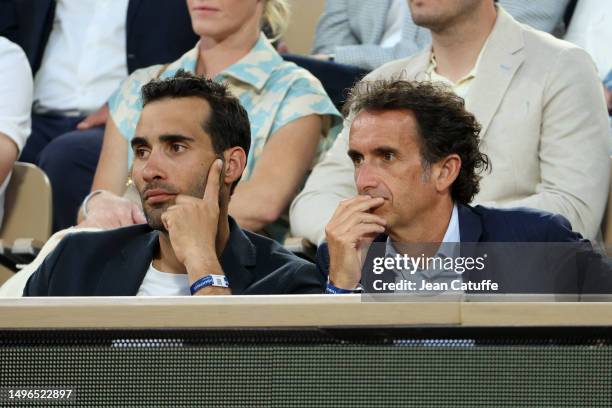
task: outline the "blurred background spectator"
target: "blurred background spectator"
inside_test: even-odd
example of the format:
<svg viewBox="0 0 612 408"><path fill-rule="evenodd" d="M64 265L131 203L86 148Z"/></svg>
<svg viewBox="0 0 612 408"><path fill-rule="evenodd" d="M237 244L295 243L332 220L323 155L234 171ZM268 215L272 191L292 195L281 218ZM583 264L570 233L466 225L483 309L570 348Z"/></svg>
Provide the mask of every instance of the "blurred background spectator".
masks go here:
<svg viewBox="0 0 612 408"><path fill-rule="evenodd" d="M3 0L5 8L11 11L11 15L2 17L4 28L14 35L28 57L34 76L34 102L32 110L32 132L19 160L37 164L49 175L53 189L55 230L74 223L77 209L83 197L88 192L98 158L103 136L103 127L108 114L106 100L128 74L141 67L173 60L193 46L197 40L191 29L187 8L183 2L162 0ZM51 141L55 141L47 150L43 150ZM50 159L59 154L62 160Z"/></svg>
<svg viewBox="0 0 612 408"><path fill-rule="evenodd" d="M16 42L17 36L17 18L14 0L0 0L0 35L13 42Z"/></svg>
<svg viewBox="0 0 612 408"><path fill-rule="evenodd" d="M467 110L473 113L481 125L482 150L491 158L492 172L484 176L475 203L498 207L531 207L563 215L571 222L573 229L591 240L598 235L607 199L610 161L607 155L609 126L600 83L590 57L585 51L571 44L518 23L498 5L496 13L493 0L452 1L432 1L410 1L411 11L416 23L432 32L433 46L411 57L395 61L373 71L366 79L399 77L406 79L441 81L451 86L454 92L465 99ZM355 195L354 168L347 154L349 120L327 156L313 171L304 189L293 202L291 209L292 232L319 244L325 237L324 228L341 200Z"/></svg>
<svg viewBox="0 0 612 408"><path fill-rule="evenodd" d="M216 22L210 27L193 27L186 2L167 0L0 0L0 33L15 40L24 50L35 75L32 135L20 159L37 163L50 177L54 192L54 231L75 223L77 209L90 189L104 140L105 146L93 190L104 189L113 193L96 193L89 202L91 225L112 225L130 209L130 223L141 219L141 213L125 201L116 201L125 189L129 162L129 128L139 116L133 109L135 90L126 93L127 84L134 86L151 77L171 75L177 66L193 64L192 70L229 81L249 110L254 126L253 148L247 172L236 192L230 210L246 228L265 230L274 237L281 238L287 225L285 218L278 219L287 203L300 188L303 177L319 154L327 150L337 131L338 115L328 104L319 84L302 70L290 69L270 52L270 65L250 61L261 40L259 30L243 44L232 48L226 39L215 45L218 27L233 27L227 38L232 39L246 27L234 27L254 0L241 1L240 17ZM412 54L432 41L429 31L413 23L407 0L312 0L264 0L265 9L259 22L279 50L294 52L283 56L312 72L321 82L338 108L342 105L346 89L372 68L399 55L398 50ZM609 58L610 3L593 0L499 0L500 4L519 21L556 35L560 34L574 12L566 38L589 50L599 67L601 80L612 88L612 76ZM213 7L200 15L202 21L213 22L216 4L237 8L238 0L193 0L194 4L206 4ZM112 128L104 135L109 97L114 91L115 114L108 121ZM293 19L285 39L280 37L289 22L285 8L288 4L296 9L298 17ZM263 102L275 84L287 93L283 98L277 94L274 103ZM334 55L334 61L314 59L307 55L314 42L316 52ZM146 73L133 76L120 91L116 91L127 75L147 66ZM289 85L275 76L275 68L293 78ZM246 75L259 69L270 75L252 79ZM213 45L191 49L199 38ZM363 67L351 65L361 58L368 60ZM318 16L317 41L312 41ZM612 99L606 90L608 110ZM303 108L318 103L317 109ZM356 61L341 57L345 53Z"/></svg>
<svg viewBox="0 0 612 408"><path fill-rule="evenodd" d="M266 230L269 235L280 239L287 229L287 223L279 222L271 226L283 213L303 183L306 174L317 157L331 146L340 127L341 118L318 80L305 70L283 60L260 30L265 21L278 37L288 22L288 10L285 0L230 0L211 2L196 0L188 0L193 29L200 37L199 45L168 66L153 66L135 72L110 99L110 116L107 123L103 146L92 190L105 190L90 197L84 209L87 213L86 224L108 228L142 221L142 214L134 204L121 197L124 192L131 161L131 151L128 147L141 111L140 87L155 77L165 78L182 69L228 83L232 93L238 97L250 115L252 140L246 169L230 203L229 211L242 227L256 231ZM55 160L62 160L63 154L57 154Z"/></svg>
<svg viewBox="0 0 612 408"><path fill-rule="evenodd" d="M2 76L0 83L0 225L2 224L4 209L4 194L10 179L12 168L30 133L31 120L30 115L33 87L32 74L26 57L21 48L4 37L0 37L0 72Z"/></svg>
<svg viewBox="0 0 612 408"><path fill-rule="evenodd" d="M579 0L574 10L571 21L566 34L565 39L579 46L587 51L592 57L597 67L601 79L603 80L609 73L612 69L612 1L590 0Z"/></svg>
<svg viewBox="0 0 612 408"><path fill-rule="evenodd" d="M312 52L315 58L334 61L343 64L352 65L371 70L387 62L415 54L431 42L431 36L428 30L419 27L413 22L407 0L326 0L325 9L318 23ZM561 24L569 0L499 0L499 4L518 21L529 25L537 29L551 33Z"/></svg>
<svg viewBox="0 0 612 408"><path fill-rule="evenodd" d="M588 0L580 0L576 5L565 39L585 49L592 57L597 67L599 75L603 82L604 86L604 93L609 114L612 113L612 1ZM611 117L611 138L612 141L612 115Z"/></svg>

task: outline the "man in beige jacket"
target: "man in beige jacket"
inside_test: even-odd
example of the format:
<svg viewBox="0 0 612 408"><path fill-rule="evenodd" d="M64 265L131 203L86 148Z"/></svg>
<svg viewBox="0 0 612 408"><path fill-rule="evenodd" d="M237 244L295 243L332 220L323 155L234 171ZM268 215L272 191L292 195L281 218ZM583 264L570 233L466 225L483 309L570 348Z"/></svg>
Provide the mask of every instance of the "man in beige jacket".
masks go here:
<svg viewBox="0 0 612 408"><path fill-rule="evenodd" d="M491 158L492 172L483 178L475 203L500 207L530 207L560 214L568 218L574 229L588 238L594 238L598 233L606 202L609 179L608 119L601 85L591 58L580 48L518 23L492 0L408 0L415 24L431 29L432 46L423 52L408 58L389 63L369 74L364 80L397 77L404 79L444 81L465 99L467 109L475 115L481 125L481 150ZM356 195L352 164L347 155L350 114L343 131L326 157L313 171L304 189L293 202L291 208L292 233L320 244L325 238L324 229L340 200Z"/></svg>

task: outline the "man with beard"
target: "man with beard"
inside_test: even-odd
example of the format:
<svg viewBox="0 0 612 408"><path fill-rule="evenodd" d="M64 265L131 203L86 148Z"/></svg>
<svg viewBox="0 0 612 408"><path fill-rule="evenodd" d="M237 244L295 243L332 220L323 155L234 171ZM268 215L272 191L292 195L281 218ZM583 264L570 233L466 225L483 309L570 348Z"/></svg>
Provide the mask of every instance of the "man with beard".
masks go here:
<svg viewBox="0 0 612 408"><path fill-rule="evenodd" d="M175 77L150 82L142 88L143 110L132 144L135 159L132 170L132 179L140 195L148 224L129 226L108 231L76 233L66 237L29 280L24 290L24 296L120 296L143 295L148 296L256 294L321 293L325 281L314 265L295 256L270 239L242 230L228 214L230 196L245 167L250 143L250 129L247 113L236 98L230 95L225 86L179 71Z"/></svg>

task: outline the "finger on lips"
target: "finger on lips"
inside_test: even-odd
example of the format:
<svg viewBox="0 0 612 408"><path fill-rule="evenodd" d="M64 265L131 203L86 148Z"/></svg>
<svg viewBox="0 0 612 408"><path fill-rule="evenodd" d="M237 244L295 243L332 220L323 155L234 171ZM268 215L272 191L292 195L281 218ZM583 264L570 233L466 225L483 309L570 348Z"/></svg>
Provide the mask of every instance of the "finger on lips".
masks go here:
<svg viewBox="0 0 612 408"><path fill-rule="evenodd" d="M384 203L384 199L380 197L372 198L368 196L370 198L364 199L357 199L354 201L345 205L344 210L345 212L350 213L362 212L366 212Z"/></svg>
<svg viewBox="0 0 612 408"><path fill-rule="evenodd" d="M381 217L368 212L368 210L377 205L379 201L375 202L370 201L368 202L354 203L354 206L350 207L339 208L333 218L333 221L341 225L344 224L354 225L360 223L375 223L383 225L386 225L386 221Z"/></svg>

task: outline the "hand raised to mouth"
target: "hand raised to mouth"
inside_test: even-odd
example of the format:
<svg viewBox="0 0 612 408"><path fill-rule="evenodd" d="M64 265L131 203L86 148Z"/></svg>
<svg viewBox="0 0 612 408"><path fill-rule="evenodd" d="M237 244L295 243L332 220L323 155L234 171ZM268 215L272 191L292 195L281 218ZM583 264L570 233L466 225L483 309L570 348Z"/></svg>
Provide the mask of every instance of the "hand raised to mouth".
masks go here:
<svg viewBox="0 0 612 408"><path fill-rule="evenodd" d="M364 253L377 235L385 232L387 223L384 218L371 213L375 209L379 207L384 203L384 199L380 197L372 197L368 195L360 195L341 202L325 229L329 250L330 259L329 278L334 286L344 289L354 289L358 284L361 278L361 270L364 259Z"/></svg>

